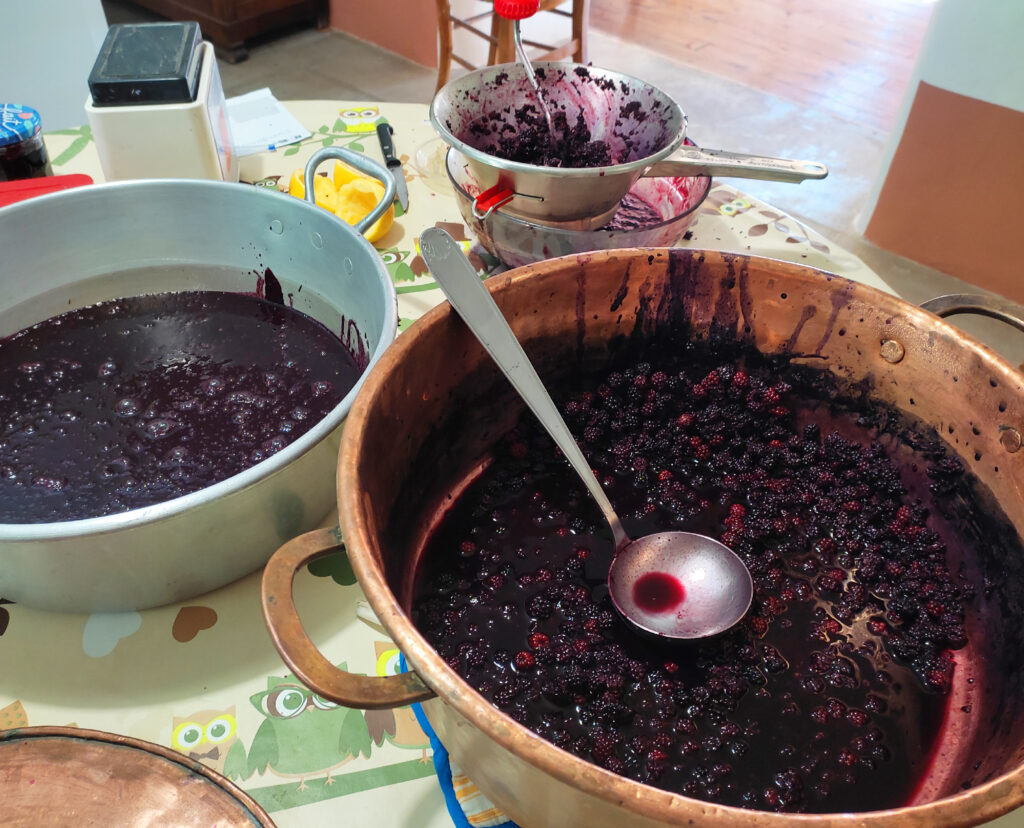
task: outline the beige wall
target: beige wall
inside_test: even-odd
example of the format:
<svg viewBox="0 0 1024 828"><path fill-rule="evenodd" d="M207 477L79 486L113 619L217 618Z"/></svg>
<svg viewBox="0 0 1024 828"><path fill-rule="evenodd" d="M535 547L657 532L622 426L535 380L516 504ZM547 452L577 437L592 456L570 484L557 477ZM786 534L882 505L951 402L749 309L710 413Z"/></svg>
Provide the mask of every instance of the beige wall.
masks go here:
<svg viewBox="0 0 1024 828"><path fill-rule="evenodd" d="M344 32L387 49L422 65L432 67L437 67L437 28L436 5L434 0L393 0L389 2L367 2L363 0L330 0L330 25L332 29Z"/></svg>
<svg viewBox="0 0 1024 828"><path fill-rule="evenodd" d="M86 122L85 103L89 95L88 78L109 29L100 0L36 0L26 3L0 1L0 98L4 102L26 105L39 111L44 132L79 127Z"/></svg>
<svg viewBox="0 0 1024 828"><path fill-rule="evenodd" d="M1019 262L1019 206L1024 185L1024 55L1019 42L1024 35L1024 2L1020 0L939 0L904 102L900 121L891 135L888 156L861 222L865 237L882 247L1019 302L1024 302L1024 283Z"/></svg>

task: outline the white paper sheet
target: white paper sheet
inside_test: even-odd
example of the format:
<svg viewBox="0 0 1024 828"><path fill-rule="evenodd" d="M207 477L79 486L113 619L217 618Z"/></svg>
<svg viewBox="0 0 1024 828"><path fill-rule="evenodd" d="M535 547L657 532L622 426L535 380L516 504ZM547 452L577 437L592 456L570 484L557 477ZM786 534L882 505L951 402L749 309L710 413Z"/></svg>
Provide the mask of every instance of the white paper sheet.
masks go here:
<svg viewBox="0 0 1024 828"><path fill-rule="evenodd" d="M263 88L246 94L228 99L226 103L235 151L240 156L251 155L303 140L312 135L274 96L269 88Z"/></svg>

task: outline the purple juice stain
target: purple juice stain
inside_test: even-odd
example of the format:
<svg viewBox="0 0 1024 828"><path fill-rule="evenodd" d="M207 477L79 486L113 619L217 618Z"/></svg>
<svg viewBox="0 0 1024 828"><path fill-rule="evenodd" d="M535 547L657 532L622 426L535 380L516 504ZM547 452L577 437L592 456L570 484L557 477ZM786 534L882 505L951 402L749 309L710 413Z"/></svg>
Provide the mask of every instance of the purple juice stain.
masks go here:
<svg viewBox="0 0 1024 828"><path fill-rule="evenodd" d="M648 572L641 576L633 585L632 596L634 602L638 608L645 612L653 614L664 614L675 610L684 602L686 593L682 582L673 575L663 572Z"/></svg>
<svg viewBox="0 0 1024 828"><path fill-rule="evenodd" d="M600 229L621 231L630 230L637 230L659 224L666 220L657 208L633 193L627 193L620 203L616 212L608 222Z"/></svg>
<svg viewBox="0 0 1024 828"><path fill-rule="evenodd" d="M354 385L361 372L349 350L326 327L294 309L246 294L204 291L149 295L106 302L55 316L0 341L0 523L35 523L70 520L112 514L169 500L226 479L279 452L319 422Z"/></svg>
<svg viewBox="0 0 1024 828"><path fill-rule="evenodd" d="M280 305L284 305L284 299L283 290L280 282L271 269L267 267L264 272L264 297L269 303Z"/></svg>

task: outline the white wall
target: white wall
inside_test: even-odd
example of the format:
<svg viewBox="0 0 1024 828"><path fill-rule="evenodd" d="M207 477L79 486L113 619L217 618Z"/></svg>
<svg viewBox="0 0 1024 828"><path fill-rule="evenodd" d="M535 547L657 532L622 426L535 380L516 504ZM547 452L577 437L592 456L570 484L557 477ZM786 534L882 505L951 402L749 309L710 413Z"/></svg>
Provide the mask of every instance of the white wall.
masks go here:
<svg viewBox="0 0 1024 828"><path fill-rule="evenodd" d="M873 212L899 142L920 81L961 95L1024 112L1024 0L938 0L914 71L910 79L882 161L882 165L865 207L855 224L862 233Z"/></svg>
<svg viewBox="0 0 1024 828"><path fill-rule="evenodd" d="M108 28L100 0L0 0L0 102L27 105L39 111L44 131L77 127L86 123L84 104L89 95L88 78Z"/></svg>
<svg viewBox="0 0 1024 828"><path fill-rule="evenodd" d="M935 86L986 102L1024 111L1024 2L1020 0L940 0L936 5L913 82L922 79Z"/></svg>

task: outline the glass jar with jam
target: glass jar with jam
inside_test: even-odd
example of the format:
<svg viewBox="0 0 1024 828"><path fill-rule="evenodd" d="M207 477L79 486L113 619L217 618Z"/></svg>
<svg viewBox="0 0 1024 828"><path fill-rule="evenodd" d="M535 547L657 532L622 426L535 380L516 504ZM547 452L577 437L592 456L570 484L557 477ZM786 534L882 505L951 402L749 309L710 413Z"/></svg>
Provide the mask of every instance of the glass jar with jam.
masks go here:
<svg viewBox="0 0 1024 828"><path fill-rule="evenodd" d="M0 181L32 178L52 175L52 170L42 135L40 117L37 111L29 107L15 104L0 104Z"/></svg>

